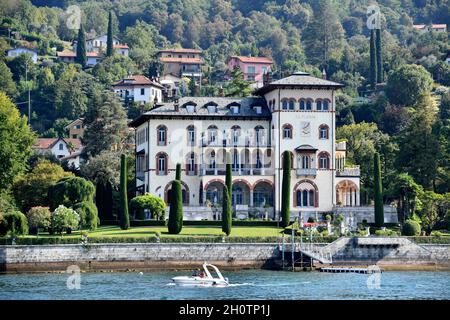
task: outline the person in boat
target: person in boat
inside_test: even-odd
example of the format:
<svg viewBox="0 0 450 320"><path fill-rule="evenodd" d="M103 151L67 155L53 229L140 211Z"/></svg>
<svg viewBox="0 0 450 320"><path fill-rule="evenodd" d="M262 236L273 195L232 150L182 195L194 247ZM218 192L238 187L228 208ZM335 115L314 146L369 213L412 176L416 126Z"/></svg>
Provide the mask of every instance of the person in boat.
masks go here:
<svg viewBox="0 0 450 320"><path fill-rule="evenodd" d="M192 277L197 277L198 275L198 274L197 270L193 270L192 275Z"/></svg>
<svg viewBox="0 0 450 320"><path fill-rule="evenodd" d="M201 272L200 272L199 276L200 278L204 278L205 277L205 273L203 271Z"/></svg>

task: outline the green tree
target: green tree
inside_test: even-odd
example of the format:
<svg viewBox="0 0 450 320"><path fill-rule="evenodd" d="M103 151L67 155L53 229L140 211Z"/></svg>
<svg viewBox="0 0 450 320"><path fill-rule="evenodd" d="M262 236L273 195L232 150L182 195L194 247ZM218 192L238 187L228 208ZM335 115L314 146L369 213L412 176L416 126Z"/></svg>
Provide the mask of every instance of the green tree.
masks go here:
<svg viewBox="0 0 450 320"><path fill-rule="evenodd" d="M109 15L108 23L107 40L107 48L106 55L109 57L113 55L114 53L113 42L113 34L112 17L112 13L110 10Z"/></svg>
<svg viewBox="0 0 450 320"><path fill-rule="evenodd" d="M377 83L383 83L384 79L383 60L382 34L381 29L376 29L376 52L377 72Z"/></svg>
<svg viewBox="0 0 450 320"><path fill-rule="evenodd" d="M229 97L245 97L250 96L252 91L251 84L250 82L244 79L244 74L240 69L239 67L235 67L231 73L231 81L226 85L225 90L225 95Z"/></svg>
<svg viewBox="0 0 450 320"><path fill-rule="evenodd" d="M122 230L127 230L130 226L128 207L127 192L127 166L126 155L122 153L121 158L120 191L120 213L119 211L120 219L120 226Z"/></svg>
<svg viewBox="0 0 450 320"><path fill-rule="evenodd" d="M114 55L104 59L99 63L96 64L92 70L92 74L98 79L98 81L106 86L111 86L115 82L127 77L131 74L135 74L139 71L137 67L133 60L129 57L121 55Z"/></svg>
<svg viewBox="0 0 450 320"><path fill-rule="evenodd" d="M232 211L231 200L230 196L229 191L226 185L225 185L223 189L222 208L222 231L228 236L230 235L232 227Z"/></svg>
<svg viewBox="0 0 450 320"><path fill-rule="evenodd" d="M395 180L394 184L392 185L389 194L397 200L397 205L399 216L399 220L402 224L407 219L411 218L414 214L416 210L418 200L418 196L422 193L423 189L420 185L419 186L409 174L401 173Z"/></svg>
<svg viewBox="0 0 450 320"><path fill-rule="evenodd" d="M371 29L370 44L370 83L373 89L375 88L377 81L378 77L377 76L377 51L375 35L375 30Z"/></svg>
<svg viewBox="0 0 450 320"><path fill-rule="evenodd" d="M229 155L227 155L226 172L225 181L225 185L227 188L229 195L230 200L232 196L232 166L231 161Z"/></svg>
<svg viewBox="0 0 450 320"><path fill-rule="evenodd" d="M27 212L31 207L42 206L49 206L49 201L48 194L49 188L62 179L73 176L73 174L69 172L65 172L60 165L51 163L46 160L39 162L33 169L32 171L19 177L14 183L12 189L14 196L18 205L22 211Z"/></svg>
<svg viewBox="0 0 450 320"><path fill-rule="evenodd" d="M85 157L94 157L105 151L115 150L118 153L126 151L129 146L130 134L127 124L127 118L126 113L121 104L113 93L105 93L95 92L87 112L84 122L86 129L84 134L81 139L84 146L83 153Z"/></svg>
<svg viewBox="0 0 450 320"><path fill-rule="evenodd" d="M382 181L381 172L380 157L378 153L375 153L374 160L374 195L375 209L374 207L375 213L375 225L380 228L384 225L384 213L383 200Z"/></svg>
<svg viewBox="0 0 450 320"><path fill-rule="evenodd" d="M418 103L417 110L412 115L408 125L402 132L398 138L399 144L399 149L398 156L396 160L397 167L410 174L414 179L418 183L428 190L432 188L437 175L437 166L438 162L437 157L439 154L439 145L438 140L433 130L436 117L436 112L434 108L433 102L430 97L426 97Z"/></svg>
<svg viewBox="0 0 450 320"><path fill-rule="evenodd" d="M430 74L423 66L417 65L403 65L389 75L386 88L386 94L389 100L392 104L404 106L416 106L418 102L420 102L422 96L428 95L431 91L433 83L433 80Z"/></svg>
<svg viewBox="0 0 450 320"><path fill-rule="evenodd" d="M143 220L145 219L144 209L149 209L154 219L159 219L164 218L165 213L166 209L166 205L164 201L160 197L156 196L146 193L145 195L137 196L130 201L130 206L135 212L136 219Z"/></svg>
<svg viewBox="0 0 450 320"><path fill-rule="evenodd" d="M10 98L14 98L17 94L17 89L14 81L13 80L13 76L10 69L8 67L3 61L0 61L0 87Z"/></svg>
<svg viewBox="0 0 450 320"><path fill-rule="evenodd" d="M99 224L100 222L98 216L98 210L95 204L91 201L81 201L83 202L76 203L72 208L79 214L80 218L80 224L82 228L86 228L90 230L95 230Z"/></svg>
<svg viewBox="0 0 450 320"><path fill-rule="evenodd" d="M27 123L26 117L21 117L18 110L5 93L0 90L0 178L0 190L6 190L10 188L14 179L25 171L28 159L31 154L31 148L35 140L35 137Z"/></svg>
<svg viewBox="0 0 450 320"><path fill-rule="evenodd" d="M72 207L78 203L86 201L93 202L94 197L95 193L95 187L93 183L81 177L67 177L63 178L49 188L48 193L50 208L54 209L60 205L64 205L68 207Z"/></svg>
<svg viewBox="0 0 450 320"><path fill-rule="evenodd" d="M182 188L180 180L173 180L171 190L171 195L169 199L170 206L169 211L168 232L171 234L178 234L181 232L183 223L183 213L182 192Z"/></svg>
<svg viewBox="0 0 450 320"><path fill-rule="evenodd" d="M292 166L291 161L291 155L289 151L285 151L283 154L283 171L282 190L281 211L282 227L287 227L290 223L290 199L291 169Z"/></svg>
<svg viewBox="0 0 450 320"><path fill-rule="evenodd" d="M86 47L85 35L82 22L81 24L80 22L80 28L78 32L77 44L77 48L76 53L75 62L81 64L83 68L84 67L85 67L87 62Z"/></svg>
<svg viewBox="0 0 450 320"><path fill-rule="evenodd" d="M177 163L176 167L176 171L175 180L180 181L181 181L181 164L179 163Z"/></svg>

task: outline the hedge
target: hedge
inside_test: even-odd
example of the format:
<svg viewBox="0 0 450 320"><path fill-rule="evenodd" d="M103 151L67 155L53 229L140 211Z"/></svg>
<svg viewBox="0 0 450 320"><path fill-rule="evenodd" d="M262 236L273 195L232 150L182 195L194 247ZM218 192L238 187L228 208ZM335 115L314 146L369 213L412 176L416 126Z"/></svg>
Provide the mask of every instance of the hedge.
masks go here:
<svg viewBox="0 0 450 320"><path fill-rule="evenodd" d="M255 226L264 227L279 227L279 221L248 220L233 220L233 226L250 227L257 227ZM222 221L198 220L191 221L183 221L183 226L222 226ZM165 220L131 220L130 222L131 226L165 226ZM116 226L120 223L116 220L106 220L101 222L101 226Z"/></svg>

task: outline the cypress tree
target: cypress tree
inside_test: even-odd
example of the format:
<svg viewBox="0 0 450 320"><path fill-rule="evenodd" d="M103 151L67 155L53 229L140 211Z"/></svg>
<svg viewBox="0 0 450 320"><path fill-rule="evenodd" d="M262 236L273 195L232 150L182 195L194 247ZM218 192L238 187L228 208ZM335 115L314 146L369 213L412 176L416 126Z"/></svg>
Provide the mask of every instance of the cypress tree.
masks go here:
<svg viewBox="0 0 450 320"><path fill-rule="evenodd" d="M228 236L230 235L232 226L232 211L231 200L227 186L224 186L223 191L222 212L222 231Z"/></svg>
<svg viewBox="0 0 450 320"><path fill-rule="evenodd" d="M376 48L375 31L371 29L370 44L370 83L372 88L375 89L375 88L377 81L377 65Z"/></svg>
<svg viewBox="0 0 450 320"><path fill-rule="evenodd" d="M376 53L377 73L377 83L382 83L384 80L383 61L382 56L382 44L381 33L381 29L376 29Z"/></svg>
<svg viewBox="0 0 450 320"><path fill-rule="evenodd" d="M77 48L76 53L75 62L80 64L84 67L85 67L87 62L86 51L85 33L84 32L83 24L80 24L80 28L78 33L77 44Z"/></svg>
<svg viewBox="0 0 450 320"><path fill-rule="evenodd" d="M175 180L172 182L171 195L169 200L170 204L169 217L168 226L168 230L170 234L178 234L182 231L183 216L182 189L180 180Z"/></svg>
<svg viewBox="0 0 450 320"><path fill-rule="evenodd" d="M232 196L232 166L231 161L229 156L227 156L226 170L225 185L228 191L229 197L231 200Z"/></svg>
<svg viewBox="0 0 450 320"><path fill-rule="evenodd" d="M110 10L109 15L108 25L107 38L107 50L106 54L108 57L113 55L114 51L113 46L113 38L112 19L112 13Z"/></svg>
<svg viewBox="0 0 450 320"><path fill-rule="evenodd" d="M127 191L127 166L126 155L122 154L121 157L121 161L120 184L120 213L119 211L120 218L120 226L122 230L127 230L130 225L128 208Z"/></svg>
<svg viewBox="0 0 450 320"><path fill-rule="evenodd" d="M176 168L176 173L175 180L180 181L181 181L181 164L179 163L177 163Z"/></svg>
<svg viewBox="0 0 450 320"><path fill-rule="evenodd" d="M283 155L283 170L282 191L281 210L282 226L287 227L290 222L290 193L291 171L291 156L289 151L285 151Z"/></svg>
<svg viewBox="0 0 450 320"><path fill-rule="evenodd" d="M374 195L375 209L375 223L376 227L382 227L384 224L384 213L383 202L382 181L381 174L380 157L378 153L375 153L374 158Z"/></svg>

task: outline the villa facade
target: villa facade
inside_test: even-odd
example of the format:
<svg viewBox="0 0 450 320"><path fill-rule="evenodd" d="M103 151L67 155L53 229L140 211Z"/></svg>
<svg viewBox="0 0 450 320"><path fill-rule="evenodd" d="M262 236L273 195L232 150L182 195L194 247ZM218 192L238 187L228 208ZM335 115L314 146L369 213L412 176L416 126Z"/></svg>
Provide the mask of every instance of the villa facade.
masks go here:
<svg viewBox="0 0 450 320"><path fill-rule="evenodd" d="M236 211L262 211L278 217L281 207L282 178L283 174L282 159L284 151L289 151L292 160L290 202L293 215L303 212L316 213L332 212L336 206L359 206L360 175L359 167L346 167L346 142L335 143L335 93L343 85L330 81L313 77L306 73L295 73L289 77L269 83L256 91L254 97L242 98L208 97L184 97L175 102L159 104L130 123L136 130L136 186L139 194L147 192L159 196L167 202L170 196L171 183L175 177L176 163L182 163L183 204L187 207L220 207L225 177L225 164L228 158L232 164L233 176L232 203Z"/></svg>

